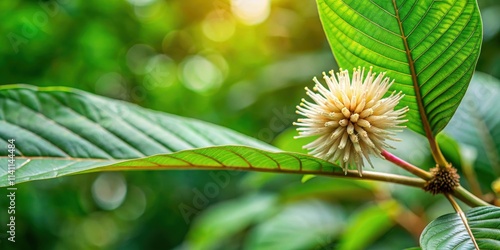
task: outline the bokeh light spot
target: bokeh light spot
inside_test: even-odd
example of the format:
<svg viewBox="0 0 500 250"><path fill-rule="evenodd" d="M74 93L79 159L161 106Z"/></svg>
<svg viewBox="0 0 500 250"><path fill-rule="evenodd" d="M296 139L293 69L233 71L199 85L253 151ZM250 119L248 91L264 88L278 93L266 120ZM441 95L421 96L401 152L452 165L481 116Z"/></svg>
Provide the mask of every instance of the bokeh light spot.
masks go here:
<svg viewBox="0 0 500 250"><path fill-rule="evenodd" d="M169 15L169 10L168 5L166 1L152 1L145 5L134 5L134 13L138 20L143 23L152 24L152 23L165 21L164 19L166 15ZM162 26L169 25L163 22Z"/></svg>
<svg viewBox="0 0 500 250"><path fill-rule="evenodd" d="M217 42L222 42L227 40L232 37L235 31L236 23L232 16L228 12L224 10L220 9L221 10L216 10L209 13L201 24L202 26L203 33L210 39Z"/></svg>
<svg viewBox="0 0 500 250"><path fill-rule="evenodd" d="M270 6L270 0L231 0L231 7L232 11L240 20L242 22L247 25L255 25L261 23L267 19L270 13L271 4Z"/></svg>
<svg viewBox="0 0 500 250"><path fill-rule="evenodd" d="M150 46L145 44L137 44L133 46L127 51L126 58L127 64L130 70L135 73L138 74L142 74L146 73L146 70L147 64L151 57L152 57L157 54L156 53L154 49Z"/></svg>
<svg viewBox="0 0 500 250"><path fill-rule="evenodd" d="M138 6L144 6L149 5L155 2L157 0L128 0L126 1L133 5Z"/></svg>
<svg viewBox="0 0 500 250"><path fill-rule="evenodd" d="M139 218L145 212L147 203L146 196L140 188L136 187L131 187L128 193L127 197L122 206L116 210L117 216L123 220L131 221Z"/></svg>
<svg viewBox="0 0 500 250"><path fill-rule="evenodd" d="M143 85L148 91L152 91L156 88L161 87L167 87L173 84L177 79L176 74L177 65L171 58L163 54L152 57L148 62L146 68L147 73L144 79Z"/></svg>
<svg viewBox="0 0 500 250"><path fill-rule="evenodd" d="M199 93L206 93L217 90L220 86L223 80L223 76L221 70L217 67L209 60L202 56L197 55L186 58L183 63L182 72L182 76L183 82L187 88Z"/></svg>
<svg viewBox="0 0 500 250"><path fill-rule="evenodd" d="M97 213L98 214L93 214L88 218L83 221L81 225L83 233L84 238L91 244L102 248L110 245L116 241L118 237L118 229L113 219L103 214Z"/></svg>
<svg viewBox="0 0 500 250"><path fill-rule="evenodd" d="M97 205L103 209L107 210L111 210L115 209L121 205L125 198L127 191L126 181L122 175L117 173L101 173L94 182L92 186L92 195Z"/></svg>

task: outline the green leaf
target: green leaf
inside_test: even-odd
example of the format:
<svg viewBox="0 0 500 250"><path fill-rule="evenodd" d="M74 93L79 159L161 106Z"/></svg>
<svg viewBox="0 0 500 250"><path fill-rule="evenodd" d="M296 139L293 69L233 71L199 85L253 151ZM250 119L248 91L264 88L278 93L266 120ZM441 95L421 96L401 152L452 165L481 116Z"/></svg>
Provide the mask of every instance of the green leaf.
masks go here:
<svg viewBox="0 0 500 250"><path fill-rule="evenodd" d="M474 249L474 246L459 215L455 213L442 216L431 222L423 231L420 238L420 242L422 249ZM468 223L480 249L500 249L500 208L492 206L483 206L474 208L465 213Z"/></svg>
<svg viewBox="0 0 500 250"><path fill-rule="evenodd" d="M57 177L115 163L124 159L130 159L163 153L175 152L181 150L218 145L245 145L263 149L276 150L272 146L222 127L200 121L145 109L133 104L101 97L81 91L60 87L40 88L23 85L0 86L0 149L0 186L8 185L7 170L8 161L7 139L15 139L17 168L16 175L17 182Z"/></svg>
<svg viewBox="0 0 500 250"><path fill-rule="evenodd" d="M301 180L301 183L305 183L310 180L316 177L315 175L304 175Z"/></svg>
<svg viewBox="0 0 500 250"><path fill-rule="evenodd" d="M443 154L450 163L456 168L457 168L461 167L462 157L460 153L460 146L456 140L444 132L439 134L436 138L437 144L438 142L439 147Z"/></svg>
<svg viewBox="0 0 500 250"><path fill-rule="evenodd" d="M500 95L500 81L484 73L476 72L471 82L469 89L466 94L455 115L445 130L449 134L460 143L475 148L477 154L477 158L475 164L475 169L480 180L487 185L500 175L500 109L498 108L498 99Z"/></svg>
<svg viewBox="0 0 500 250"><path fill-rule="evenodd" d="M273 250L278 249L296 250L309 249L331 249L330 244L341 231L344 226L344 222L342 216L343 212L339 208L330 206L322 202L311 200L298 203L294 203L287 206L275 216L266 220L251 231L244 248L245 249Z"/></svg>
<svg viewBox="0 0 500 250"><path fill-rule="evenodd" d="M399 204L396 201L392 200L380 204L367 207L363 209L359 212L353 215L353 217L349 222L347 228L340 241L338 248L342 250L357 249L365 249L379 237L388 231L392 227L394 226L395 222L393 218L397 216L401 211Z"/></svg>
<svg viewBox="0 0 500 250"><path fill-rule="evenodd" d="M320 15L326 35L339 66L348 69L360 66L368 67L373 66L375 72L387 72L388 76L395 80L392 90L401 90L405 95L398 106L408 106L410 110L407 115L409 128L431 139L445 127L451 118L465 93L476 64L481 44L482 34L482 24L476 1L472 0L463 1L449 0L438 1L428 0L421 1L413 0L374 0L370 1L348 0L343 1L331 0L317 0Z"/></svg>
<svg viewBox="0 0 500 250"><path fill-rule="evenodd" d="M61 158L127 159L147 156L160 153L167 153L187 149L218 145L233 144L244 145L273 150L275 148L257 140L222 127L200 121L145 109L133 104L109 99L73 89L58 87L41 88L19 85L0 87L0 137L5 145L7 139L12 138L16 139L17 154L25 156L45 156Z"/></svg>
<svg viewBox="0 0 500 250"><path fill-rule="evenodd" d="M247 228L274 213L280 207L275 196L271 195L256 194L215 205L209 208L197 217L187 236L186 243L190 249L220 249L230 239Z"/></svg>

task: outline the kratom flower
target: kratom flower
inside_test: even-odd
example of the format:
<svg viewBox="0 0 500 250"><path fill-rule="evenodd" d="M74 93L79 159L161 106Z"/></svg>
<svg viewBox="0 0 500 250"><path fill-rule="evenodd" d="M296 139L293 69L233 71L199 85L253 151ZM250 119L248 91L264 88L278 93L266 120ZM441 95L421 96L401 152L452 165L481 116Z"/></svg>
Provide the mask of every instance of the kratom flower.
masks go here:
<svg viewBox="0 0 500 250"><path fill-rule="evenodd" d="M355 166L361 175L364 164L363 157L373 166L369 158L369 153L381 157L381 152L386 148L392 148L385 140L399 140L392 137L403 128L400 124L408 121L402 119L409 108L405 107L398 110L394 110L397 105L404 95L395 91L383 99L383 97L393 83L384 73L378 74L372 72L372 66L364 79L364 70L359 67L353 71L352 82L348 70L341 70L335 75L332 69L328 77L323 71L323 77L328 87L328 90L316 78L312 80L316 83L312 91L306 87L306 92L314 102L309 102L304 99L298 107L297 113L306 117L293 124L298 126L299 135L295 138L314 136L319 136L316 140L304 146L314 156L331 162L338 163L346 172L349 166Z"/></svg>

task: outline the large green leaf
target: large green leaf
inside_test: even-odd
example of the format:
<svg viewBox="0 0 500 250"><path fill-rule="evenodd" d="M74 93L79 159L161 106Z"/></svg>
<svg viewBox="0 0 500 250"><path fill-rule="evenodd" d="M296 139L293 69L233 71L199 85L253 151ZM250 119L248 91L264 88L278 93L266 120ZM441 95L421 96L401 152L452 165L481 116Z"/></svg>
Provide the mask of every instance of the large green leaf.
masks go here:
<svg viewBox="0 0 500 250"><path fill-rule="evenodd" d="M121 159L129 159L182 150L217 145L245 145L274 151L273 147L249 137L219 126L196 120L148 110L132 104L101 97L81 91L58 87L42 88L22 85L0 86L0 150L0 184L6 186L7 164L7 139L15 139L17 172L16 177L18 182L56 177L114 163Z"/></svg>
<svg viewBox="0 0 500 250"><path fill-rule="evenodd" d="M276 212L281 206L274 195L258 194L253 194L237 199L217 204L209 208L196 218L194 223L191 227L186 240L185 244L189 245L189 249L197 250L212 249L220 249L224 246L229 245L228 241L236 235L251 226L265 219Z"/></svg>
<svg viewBox="0 0 500 250"><path fill-rule="evenodd" d="M431 222L423 231L420 238L420 242L422 249L474 249L474 246L459 215L457 213L444 215ZM500 207L484 206L474 208L465 213L472 232L480 249L500 249Z"/></svg>
<svg viewBox="0 0 500 250"><path fill-rule="evenodd" d="M17 155L27 156L69 158L126 159L148 156L153 154L173 152L186 149L229 144L247 145L260 148L274 150L272 146L222 127L200 121L145 109L129 103L113 100L72 89L59 87L39 88L22 85L12 85L0 87L0 130L1 146L5 146L6 140L12 138L16 139Z"/></svg>
<svg viewBox="0 0 500 250"><path fill-rule="evenodd" d="M345 223L340 209L315 200L308 200L290 204L273 217L260 224L251 231L246 243L244 249L272 250L277 249L297 250L308 249L331 249L331 243L341 231Z"/></svg>
<svg viewBox="0 0 500 250"><path fill-rule="evenodd" d="M500 109L498 108L498 99L500 96L500 81L484 73L476 72L471 82L469 89L452 120L445 130L449 134L460 143L468 146L474 148L477 154L477 158L475 164L475 169L480 180L487 186L500 175Z"/></svg>
<svg viewBox="0 0 500 250"><path fill-rule="evenodd" d="M401 212L401 208L397 202L393 200L382 202L382 203L365 207L353 215L348 224L347 228L341 237L339 245L337 249L341 250L360 249L365 249L378 238L394 226L395 222L393 218L397 216ZM392 245L387 241L387 247Z"/></svg>
<svg viewBox="0 0 500 250"><path fill-rule="evenodd" d="M466 0L462 1L450 0L437 1L431 0L361 0L317 0L322 23L333 52L340 67L348 69L360 66L373 66L375 72L386 72L395 82L391 89L404 91L405 96L399 105L409 107L407 127L417 132L431 138L444 128L453 115L465 92L475 67L481 45L482 31L480 15L475 0Z"/></svg>

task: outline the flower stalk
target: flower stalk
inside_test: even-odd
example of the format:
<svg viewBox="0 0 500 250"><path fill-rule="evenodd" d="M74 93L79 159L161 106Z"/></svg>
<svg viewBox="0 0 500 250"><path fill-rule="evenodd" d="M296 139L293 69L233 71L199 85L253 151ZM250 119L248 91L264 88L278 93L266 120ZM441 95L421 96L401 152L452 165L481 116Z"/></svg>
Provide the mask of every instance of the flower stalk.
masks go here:
<svg viewBox="0 0 500 250"><path fill-rule="evenodd" d="M413 174L427 181L431 179L432 178L432 174L407 162L401 159L385 150L383 150L381 154L385 159L404 169Z"/></svg>

